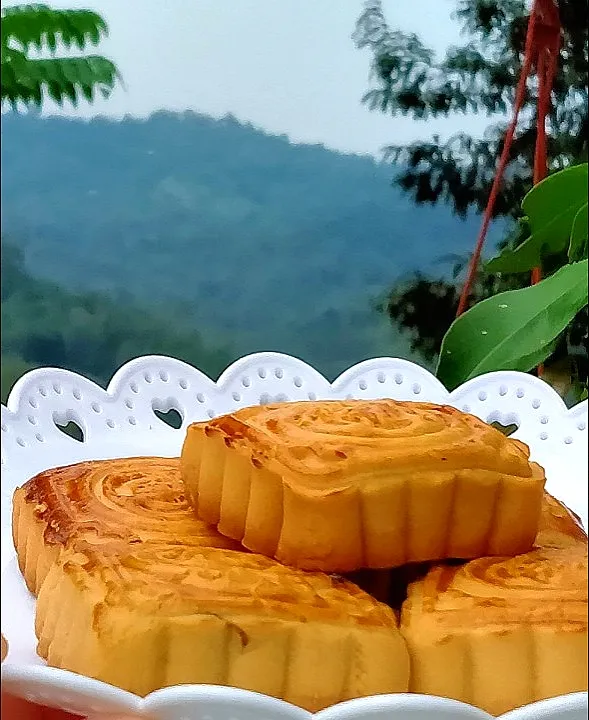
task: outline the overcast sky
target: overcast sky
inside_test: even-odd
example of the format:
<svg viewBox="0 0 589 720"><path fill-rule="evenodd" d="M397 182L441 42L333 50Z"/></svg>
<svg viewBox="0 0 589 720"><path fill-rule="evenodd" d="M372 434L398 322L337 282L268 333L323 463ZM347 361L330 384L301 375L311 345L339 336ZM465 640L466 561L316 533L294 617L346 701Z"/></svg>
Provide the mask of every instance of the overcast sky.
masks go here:
<svg viewBox="0 0 589 720"><path fill-rule="evenodd" d="M356 49L350 37L363 6L362 0L50 0L52 5L62 7L89 7L101 13L110 26L110 35L99 50L117 63L125 82L125 89L117 89L109 100L64 111L69 115L88 117L96 114L145 116L158 109L182 110L191 109L218 117L229 113L274 133L287 133L295 141L318 142L343 151L377 153L382 146L438 133L446 135L463 128L479 133L487 124L484 118L457 118L419 123L407 118L393 118L370 112L359 100L368 87L369 55ZM460 41L458 28L450 15L456 4L453 0L383 0L390 25L417 33L440 54L450 45Z"/></svg>

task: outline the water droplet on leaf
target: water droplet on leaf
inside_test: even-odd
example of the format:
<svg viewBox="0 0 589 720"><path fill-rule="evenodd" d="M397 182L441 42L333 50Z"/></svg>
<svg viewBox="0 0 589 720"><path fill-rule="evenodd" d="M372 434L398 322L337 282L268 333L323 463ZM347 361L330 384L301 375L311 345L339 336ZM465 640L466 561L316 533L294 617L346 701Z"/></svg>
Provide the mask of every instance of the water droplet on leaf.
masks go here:
<svg viewBox="0 0 589 720"><path fill-rule="evenodd" d="M482 330L481 333L483 335L487 335L488 333L488 331L484 330Z"/></svg>

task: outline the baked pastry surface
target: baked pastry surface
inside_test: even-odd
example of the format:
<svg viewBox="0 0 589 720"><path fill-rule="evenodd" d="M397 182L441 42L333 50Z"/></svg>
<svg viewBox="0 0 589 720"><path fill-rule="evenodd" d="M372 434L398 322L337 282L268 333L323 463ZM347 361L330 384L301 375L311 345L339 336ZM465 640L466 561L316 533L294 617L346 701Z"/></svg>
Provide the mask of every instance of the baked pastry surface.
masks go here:
<svg viewBox="0 0 589 720"><path fill-rule="evenodd" d="M494 715L499 715L525 704L567 693L587 690L587 630L588 618L587 585L588 580L587 537L575 519L563 505L546 494L540 527L534 551L511 558L480 558L457 567L436 566L422 579L410 585L401 616L401 627L411 658L410 691L448 697L473 704Z"/></svg>
<svg viewBox="0 0 589 720"><path fill-rule="evenodd" d="M14 527L20 563L37 593L36 622L39 655L51 665L98 679L143 696L163 686L187 683L226 684L272 695L314 711L346 699L387 692L404 692L408 688L409 659L395 613L346 580L285 567L273 560L246 551L195 517L182 496L178 459L138 458L81 464L40 474L19 490L15 499Z"/></svg>
<svg viewBox="0 0 589 720"><path fill-rule="evenodd" d="M215 529L196 518L185 497L177 458L140 457L134 458L85 462L41 472L16 491L13 500L13 537L21 571L30 590L36 593L52 563L56 561L61 550L73 539L87 538L89 542L102 542L106 539L120 539L130 544L155 540L188 545L242 549L239 544L219 534Z"/></svg>
<svg viewBox="0 0 589 720"><path fill-rule="evenodd" d="M393 612L348 582L322 574L294 570L258 555L227 550L187 547L155 542L134 548L112 546L85 548L83 543L65 552L59 563L53 565L38 595L36 626L40 654L52 665L97 678L142 696L160 687L185 683L202 683L228 685L265 693L314 711L347 699L381 693L407 691L410 661Z"/></svg>
<svg viewBox="0 0 589 720"><path fill-rule="evenodd" d="M233 414L189 426L182 453L181 469L188 497L200 517L246 547L294 566L313 570L348 572L362 568L392 568L408 563L449 558L468 558L486 555L512 555L530 550L537 531L545 477L542 469L530 461L528 448L474 417L450 407L388 400L286 403L242 409Z"/></svg>
<svg viewBox="0 0 589 720"><path fill-rule="evenodd" d="M546 492L543 497L539 528L533 547L538 549L557 548L563 548L586 544L588 538L579 518L572 513L565 505Z"/></svg>

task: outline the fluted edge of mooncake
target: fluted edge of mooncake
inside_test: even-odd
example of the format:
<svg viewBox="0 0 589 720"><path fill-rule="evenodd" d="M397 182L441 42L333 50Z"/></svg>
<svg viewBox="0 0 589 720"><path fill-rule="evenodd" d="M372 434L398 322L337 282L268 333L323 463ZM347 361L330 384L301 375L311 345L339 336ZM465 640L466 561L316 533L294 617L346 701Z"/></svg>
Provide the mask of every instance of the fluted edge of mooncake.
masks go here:
<svg viewBox="0 0 589 720"><path fill-rule="evenodd" d="M200 518L217 527L220 533L240 542L249 549L302 569L330 572L349 572L363 568L392 568L410 563L455 558L467 559L487 555L514 555L531 550L537 532L545 478L543 469L531 462L531 478L514 477L487 470L472 470L440 472L433 483L429 473L408 473L403 480L383 488L347 488L324 493L304 493L264 465L262 460L234 449L221 430L204 422L189 426L181 457L181 471L187 497Z"/></svg>
<svg viewBox="0 0 589 720"><path fill-rule="evenodd" d="M162 687L180 684L202 683L238 687L280 698L313 712L345 700L382 693L406 692L409 684L409 660L405 643L396 627L381 627L310 621L289 621L248 611L230 616L205 612L183 615L149 615L136 608L115 606L96 601L96 595L77 584L61 561L52 566L40 591L37 604L36 627L39 655L52 665L103 681L142 696Z"/></svg>
<svg viewBox="0 0 589 720"><path fill-rule="evenodd" d="M539 549L514 558L481 558L457 567L438 566L431 569L424 578L411 584L401 612L401 632L406 642L411 661L410 692L445 696L480 707L494 716L537 701L574 692L587 691L587 542L574 534L571 544ZM551 512L554 503L547 502L546 511Z"/></svg>
<svg viewBox="0 0 589 720"><path fill-rule="evenodd" d="M18 564L28 589L36 596L50 569L59 557L60 546L47 544L44 539L47 523L38 517L34 505L26 501L26 489L22 487L16 490L13 497L12 526L13 541L17 556Z"/></svg>

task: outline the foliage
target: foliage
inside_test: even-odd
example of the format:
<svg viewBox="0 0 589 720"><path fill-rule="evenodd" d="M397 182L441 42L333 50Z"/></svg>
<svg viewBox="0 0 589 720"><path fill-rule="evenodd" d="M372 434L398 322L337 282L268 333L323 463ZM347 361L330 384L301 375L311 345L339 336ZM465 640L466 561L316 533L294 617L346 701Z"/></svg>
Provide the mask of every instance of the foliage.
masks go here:
<svg viewBox="0 0 589 720"><path fill-rule="evenodd" d="M438 137L404 146L390 146L386 155L403 166L397 181L418 203L444 201L462 215L471 207L483 210L486 204L495 166L513 104L514 90L522 64L527 16L526 3L522 0L457 0L455 17L468 41L461 47L451 47L439 62L416 35L392 30L386 21L380 0L369 0L357 23L354 37L358 47L371 50L373 86L363 98L369 108L393 115L402 114L418 120L478 113L505 118L489 127L484 138L477 139L460 132L444 142ZM563 33L560 67L555 84L549 121L550 131L549 153L553 170L565 167L571 158L580 159L586 154L589 129L587 101L587 0L559 3ZM510 215L517 212L521 198L531 186L535 138L535 96L530 87L522 113L522 120L512 150L510 167L496 206L496 215Z"/></svg>
<svg viewBox="0 0 589 720"><path fill-rule="evenodd" d="M172 328L168 318L129 303L121 304L98 293L73 293L65 291L53 283L32 277L25 268L22 249L3 240L1 274L2 308L2 402L15 380L27 370L40 366L67 367L105 384L122 363L142 354L169 354L196 365L215 378L234 358L226 346L211 347L186 323L176 320Z"/></svg>
<svg viewBox="0 0 589 720"><path fill-rule="evenodd" d="M553 351L559 336L567 327L575 313L587 305L587 259L561 268L558 272L534 286L498 294L478 303L454 321L443 341L437 371L438 376L448 388L454 388L466 381L486 372L498 370L509 370L530 371L545 360Z"/></svg>
<svg viewBox="0 0 589 720"><path fill-rule="evenodd" d="M92 102L97 91L104 97L109 96L119 78L116 68L110 60L98 55L57 56L58 49L62 47L68 50L75 47L82 51L89 45L97 46L108 31L106 24L99 15L88 10L55 9L43 4L8 6L2 9L1 38L1 104L9 104L16 109L19 103L41 107L45 94L61 105L67 98L76 106L81 96ZM32 51L36 51L39 57L31 57Z"/></svg>
<svg viewBox="0 0 589 720"><path fill-rule="evenodd" d="M391 355L415 359L406 339L373 306L373 299L383 293L393 278L417 267L427 269L430 245L435 242L443 253L462 253L470 247L477 221L460 222L445 208L418 208L388 184L389 168L367 157L344 155L319 146L297 145L229 119L214 120L194 113L178 114L160 112L147 120L129 119L120 122L98 119L88 122L7 114L3 119L3 165L2 204L4 232L24 250L28 269L76 292L97 291L121 303L131 302L200 331L213 347L229 338L236 356L260 350L279 350L301 356L332 378L355 362L374 356Z"/></svg>
<svg viewBox="0 0 589 720"><path fill-rule="evenodd" d="M535 286L497 294L477 304L454 321L443 340L437 372L441 380L449 387L455 387L465 381L485 372L502 369L527 371L544 362L553 351L560 336L579 312L588 305L587 222L587 164L572 167L550 176L531 190L522 203L531 235L514 251L508 248L490 265L508 271L527 270L544 261L545 256L566 252L568 258L579 262L570 262Z"/></svg>
<svg viewBox="0 0 589 720"><path fill-rule="evenodd" d="M587 197L588 179L587 164L581 164L554 174L540 183L528 193L522 204L526 224L530 231L530 236L515 248L507 248L501 255L487 263L487 271L492 273L501 272L521 273L530 271L535 267L543 266L547 257L557 255L573 258L583 254L583 247L587 239Z"/></svg>
<svg viewBox="0 0 589 720"><path fill-rule="evenodd" d="M370 50L373 86L363 99L371 109L393 115L402 114L421 120L433 117L455 117L474 112L489 116L489 127L481 139L460 132L444 142L439 136L386 150L386 157L399 163L395 182L419 204L448 203L460 217L485 208L507 123L512 111L516 85L522 64L527 14L524 0L455 0L455 17L466 40L462 46L451 48L439 61L417 36L399 32L389 27L379 0L369 0L356 26L355 40L358 47ZM589 127L587 99L588 51L587 0L558 3L564 35L548 124L550 171L555 171L586 159ZM412 349L433 360L438 355L442 339L455 313L467 259L464 255L455 266L453 278L441 272L410 275L391 289L382 305L393 325L410 334ZM516 250L529 235L519 201L531 189L535 138L535 83L530 83L502 189L495 207L496 216L506 218L509 232L501 246L525 255L528 249ZM494 274L499 264L481 267L470 301L479 301L501 292L527 286L530 274L511 264L509 273ZM549 363L560 363L564 355L577 348L576 372L584 379L587 373L587 310L582 310L557 343ZM566 252L545 259L544 274L549 275L567 260Z"/></svg>

